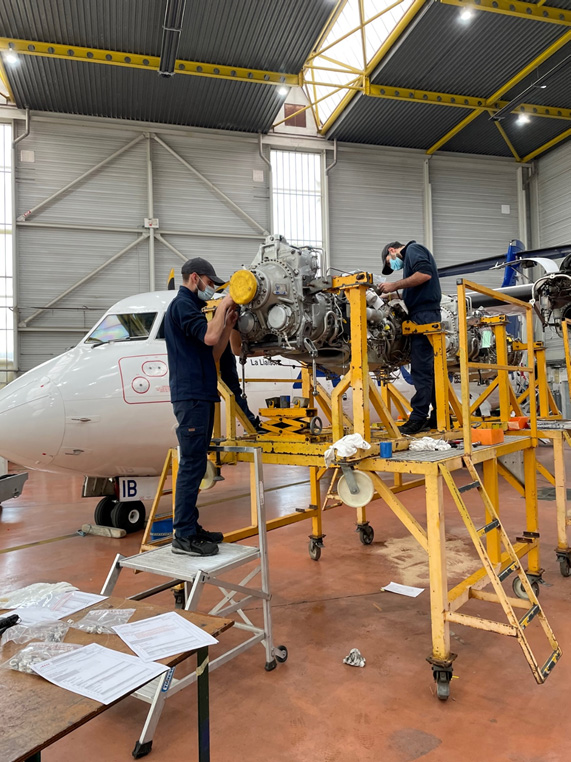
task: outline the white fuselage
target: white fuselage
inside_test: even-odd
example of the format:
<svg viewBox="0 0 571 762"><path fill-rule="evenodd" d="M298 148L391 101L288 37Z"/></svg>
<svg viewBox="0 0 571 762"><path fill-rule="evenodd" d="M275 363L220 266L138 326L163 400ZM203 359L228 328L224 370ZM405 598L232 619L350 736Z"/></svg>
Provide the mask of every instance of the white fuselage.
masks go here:
<svg viewBox="0 0 571 762"><path fill-rule="evenodd" d="M170 401L168 362L164 339L157 338L165 311L176 292L166 291L143 294L125 299L113 306L105 315L124 313L157 313L149 336L146 340L113 341L100 344L88 343L89 334L76 347L27 372L0 391L0 456L27 468L54 472L104 477L137 475L148 476L160 474L168 449L177 445L176 422ZM249 377L297 377L297 368L276 366L261 359L248 360L247 373ZM267 382L256 386L247 398L255 413L267 397L287 393L283 384Z"/></svg>

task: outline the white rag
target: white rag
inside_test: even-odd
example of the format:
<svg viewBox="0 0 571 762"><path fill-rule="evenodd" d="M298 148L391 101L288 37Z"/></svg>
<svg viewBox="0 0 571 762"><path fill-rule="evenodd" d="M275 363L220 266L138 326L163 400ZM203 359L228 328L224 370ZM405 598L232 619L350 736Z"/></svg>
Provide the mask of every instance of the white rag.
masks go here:
<svg viewBox="0 0 571 762"><path fill-rule="evenodd" d="M324 456L325 462L328 467L332 464L335 459L335 451L336 449L340 457L348 457L355 454L358 449L368 450L372 446L359 434L351 434L343 437L337 441L329 448L325 451Z"/></svg>
<svg viewBox="0 0 571 762"><path fill-rule="evenodd" d="M443 451L451 449L451 445L444 440L440 439L435 439L427 436L412 441L409 446L409 450L414 451Z"/></svg>

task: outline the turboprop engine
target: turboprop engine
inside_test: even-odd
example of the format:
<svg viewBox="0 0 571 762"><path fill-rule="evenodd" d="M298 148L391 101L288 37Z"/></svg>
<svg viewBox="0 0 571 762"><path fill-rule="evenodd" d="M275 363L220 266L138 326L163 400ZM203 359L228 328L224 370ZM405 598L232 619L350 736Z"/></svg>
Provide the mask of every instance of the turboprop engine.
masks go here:
<svg viewBox="0 0 571 762"><path fill-rule="evenodd" d="M320 274L320 250L292 247L282 236L269 236L261 246L251 265L234 273L230 280L230 294L241 308L237 326L242 338L242 353L245 357L261 350L266 356L279 355L305 363L315 363L325 369L342 374L347 370L351 353L350 340L350 305L343 292L332 292L332 277ZM384 299L372 288L366 292L366 326L369 369L379 377L388 379L401 366L410 362L410 337L403 334L402 325L408 316L404 303L399 299ZM470 312L468 323L468 352L470 361L478 359L492 362L495 355L494 339L491 329L479 327L479 319L486 314L482 308ZM441 305L441 320L445 331L448 368L453 372L458 366L459 339L457 297L444 296ZM510 351L510 364L517 362L516 354Z"/></svg>
<svg viewBox="0 0 571 762"><path fill-rule="evenodd" d="M571 255L568 255L561 264L559 272L551 273L539 278L533 285L533 296L544 326L550 326L555 328L560 334L562 321L571 317Z"/></svg>

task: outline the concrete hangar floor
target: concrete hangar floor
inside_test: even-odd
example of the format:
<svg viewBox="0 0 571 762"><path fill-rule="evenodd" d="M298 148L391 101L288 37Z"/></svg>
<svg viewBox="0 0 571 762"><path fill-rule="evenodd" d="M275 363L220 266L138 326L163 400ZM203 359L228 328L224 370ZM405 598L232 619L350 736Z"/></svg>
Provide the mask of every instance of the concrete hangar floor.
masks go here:
<svg viewBox="0 0 571 762"><path fill-rule="evenodd" d="M555 502L540 501L543 566L547 584L541 587L541 598L564 655L546 684L537 686L515 640L453 625L453 650L458 654L449 702L438 702L426 657L430 651L429 589L414 599L379 591L390 580L428 588L428 567L425 554L382 502L370 505L369 517L377 535L369 547L359 543L353 508L339 507L324 515L325 546L319 563L310 559L307 549L311 523L301 522L271 532L268 540L272 591L274 642L288 646L289 660L270 673L264 672L264 650L256 645L210 675L212 759L218 762L380 762L461 762L562 762L568 758L568 687L571 680L571 580L561 577L555 554ZM116 552L131 556L139 550L141 532L120 540L75 534L81 524L92 520L95 500L79 500L80 481L32 471L22 497L6 502L0 514L0 588L13 589L38 581L67 581L88 592L99 592ZM127 761L146 717L147 705L130 697L42 752L43 762ZM196 691L191 687L168 700L156 732L150 759L161 762L196 758ZM249 468L244 464L224 470L225 481L201 496L203 524L209 528L227 530L244 526L249 516ZM269 517L307 505L309 493L306 471L300 468L264 466ZM459 515L446 494L448 564L453 584L479 566ZM505 485L500 493L504 522L511 537L520 531L523 499ZM126 570L121 576L114 594L128 596L150 586L149 581ZM341 662L354 646L367 658L364 670L350 667ZM421 522L423 501L406 492L401 497L409 509ZM172 608L171 591L150 600ZM538 454L547 463L552 453L543 447ZM233 636L231 630L223 635L226 647ZM496 606L488 615L500 619ZM548 484L539 476L538 489Z"/></svg>

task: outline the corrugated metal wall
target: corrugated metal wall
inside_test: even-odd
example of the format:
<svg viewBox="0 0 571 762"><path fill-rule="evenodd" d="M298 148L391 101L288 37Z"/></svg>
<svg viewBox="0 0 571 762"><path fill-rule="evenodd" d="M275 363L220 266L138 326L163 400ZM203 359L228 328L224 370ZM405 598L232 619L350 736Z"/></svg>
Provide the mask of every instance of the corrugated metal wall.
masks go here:
<svg viewBox="0 0 571 762"><path fill-rule="evenodd" d="M434 252L439 266L446 266L506 252L511 239L519 237L519 226L517 196L517 165L513 162L445 156L434 156L429 164L432 195L433 235ZM486 286L500 287L504 276L502 271L475 273L468 278ZM445 292L452 293L456 288L455 279L442 279L442 287ZM502 205L509 206L509 214L502 213Z"/></svg>
<svg viewBox="0 0 571 762"><path fill-rule="evenodd" d="M17 226L17 243L19 320L25 319L132 242L143 232L144 219L147 215L147 142L145 138L62 196L27 218L32 223L75 226L79 228ZM238 265L250 262L257 249L259 232L157 142L151 141L153 176L154 216L160 219L160 230L209 233L205 236L164 234L165 238L186 257L200 255L210 259L224 276ZM32 120L31 135L18 145L16 173L16 209L19 216L142 134L141 130L81 125L63 121L48 121ZM81 332L61 329L88 329L109 306L123 297L149 289L149 245L145 239L112 264L28 324L27 329L19 332L19 370L25 370L65 350L79 340ZM267 167L259 157L257 141L238 136L222 137L197 133L186 136L163 133L160 138L266 229L269 224L269 191ZM164 289L171 266L179 273L182 260L157 240L155 247L155 287ZM128 231L96 231L81 229L87 226L124 228ZM254 180L253 170L263 171L263 181ZM236 233L250 238L235 238Z"/></svg>
<svg viewBox="0 0 571 762"><path fill-rule="evenodd" d="M329 175L330 265L341 270L362 269L380 273L380 253L383 246L393 240L424 242L423 191L423 155L371 148L340 146L338 152L338 162Z"/></svg>
<svg viewBox="0 0 571 762"><path fill-rule="evenodd" d="M545 247L571 243L571 144L569 143L553 151L537 161L537 174L539 217L539 245Z"/></svg>
<svg viewBox="0 0 571 762"><path fill-rule="evenodd" d="M538 212L538 244L541 248L571 243L571 144L567 144L537 160L536 188ZM552 329L546 329L547 360L552 363L564 362L564 352L562 340Z"/></svg>
<svg viewBox="0 0 571 762"><path fill-rule="evenodd" d="M338 163L329 175L331 265L341 269L361 268L380 272L380 252L384 244L395 239L405 242L412 239L427 244L425 237L423 155L377 149L342 146L339 150ZM433 253L439 267L506 252L510 240L519 236L517 193L517 164L503 160L454 156L435 156L430 160L429 169L432 203ZM479 273L472 278L483 285L500 286L504 273ZM443 289L451 294L456 290L455 279L442 280ZM502 214L502 205L509 206L509 214Z"/></svg>

